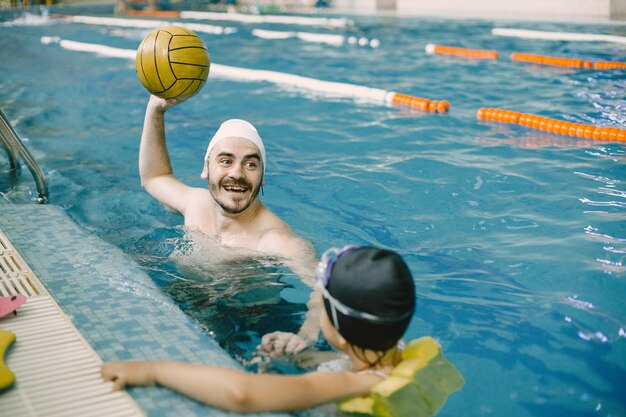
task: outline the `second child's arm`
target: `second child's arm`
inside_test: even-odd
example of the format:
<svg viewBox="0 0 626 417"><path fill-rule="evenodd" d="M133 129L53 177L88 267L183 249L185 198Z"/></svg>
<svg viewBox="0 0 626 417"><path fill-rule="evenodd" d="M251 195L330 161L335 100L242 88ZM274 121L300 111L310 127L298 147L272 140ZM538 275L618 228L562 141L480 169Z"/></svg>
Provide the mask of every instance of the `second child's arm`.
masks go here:
<svg viewBox="0 0 626 417"><path fill-rule="evenodd" d="M283 411L293 411L307 408L327 402L367 393L373 385L381 381L381 377L350 372L316 372L300 375L251 374L229 368L176 362L110 362L103 365L102 372L104 379L114 381L114 389L120 389L127 385L145 385L158 384L175 390L199 401L227 410L239 412Z"/></svg>

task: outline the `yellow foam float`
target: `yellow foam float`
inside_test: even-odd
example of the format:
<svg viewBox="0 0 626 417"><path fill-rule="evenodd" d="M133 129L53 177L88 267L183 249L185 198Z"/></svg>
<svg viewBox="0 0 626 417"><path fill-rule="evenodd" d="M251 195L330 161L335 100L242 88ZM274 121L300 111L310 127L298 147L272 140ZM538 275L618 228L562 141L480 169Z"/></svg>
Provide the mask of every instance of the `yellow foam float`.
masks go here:
<svg viewBox="0 0 626 417"><path fill-rule="evenodd" d="M460 373L443 355L441 347L432 337L423 337L410 342L402 353L402 360L392 371L389 377L373 387L369 395L346 400L340 403L339 408L343 413L359 416L390 417L422 417L433 416L444 404L450 394L464 386L464 379Z"/></svg>
<svg viewBox="0 0 626 417"><path fill-rule="evenodd" d="M0 392L1 392L9 388L14 384L15 380L15 375L10 370L4 361L4 357L9 348L14 342L16 338L15 334L9 331L3 330L0 329Z"/></svg>

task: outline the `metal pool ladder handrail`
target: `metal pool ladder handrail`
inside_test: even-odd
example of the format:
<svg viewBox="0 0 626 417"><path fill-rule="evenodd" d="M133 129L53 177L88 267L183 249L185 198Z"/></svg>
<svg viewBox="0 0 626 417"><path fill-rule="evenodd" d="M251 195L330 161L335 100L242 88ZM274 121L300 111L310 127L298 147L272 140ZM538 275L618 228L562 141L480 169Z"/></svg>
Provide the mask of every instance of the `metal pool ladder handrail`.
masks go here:
<svg viewBox="0 0 626 417"><path fill-rule="evenodd" d="M37 202L45 205L48 201L48 190L43 172L8 121L2 109L0 109L0 144L6 149L10 164L10 168L12 172L17 172L19 168L18 161L18 155L22 156L35 180L38 195Z"/></svg>

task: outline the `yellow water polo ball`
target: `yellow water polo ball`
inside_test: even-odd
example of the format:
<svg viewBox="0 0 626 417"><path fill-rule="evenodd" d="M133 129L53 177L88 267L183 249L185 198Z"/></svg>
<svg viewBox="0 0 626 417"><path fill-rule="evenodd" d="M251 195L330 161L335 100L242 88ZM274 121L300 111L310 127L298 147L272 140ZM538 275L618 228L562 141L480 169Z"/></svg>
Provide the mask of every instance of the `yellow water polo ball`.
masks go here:
<svg viewBox="0 0 626 417"><path fill-rule="evenodd" d="M165 99L188 98L198 93L205 84L209 74L210 64L210 58L208 50L202 40L192 31L180 26L167 26L152 31L144 38L138 48L136 56L136 68L138 76L142 84L150 93Z"/></svg>

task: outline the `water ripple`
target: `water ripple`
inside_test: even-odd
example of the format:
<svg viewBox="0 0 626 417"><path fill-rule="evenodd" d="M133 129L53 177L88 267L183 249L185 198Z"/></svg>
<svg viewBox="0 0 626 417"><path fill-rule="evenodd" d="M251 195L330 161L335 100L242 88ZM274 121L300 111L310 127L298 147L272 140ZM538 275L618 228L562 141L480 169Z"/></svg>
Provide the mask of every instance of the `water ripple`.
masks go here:
<svg viewBox="0 0 626 417"><path fill-rule="evenodd" d="M612 201L596 201L585 198L581 198L578 200L585 204L592 206L611 207L626 208L626 202Z"/></svg>
<svg viewBox="0 0 626 417"><path fill-rule="evenodd" d="M600 182L609 186L614 186L625 183L623 182L625 181L618 179L614 179L606 177L594 175L582 172L574 172L575 175L578 175L583 178L590 179L595 181Z"/></svg>

